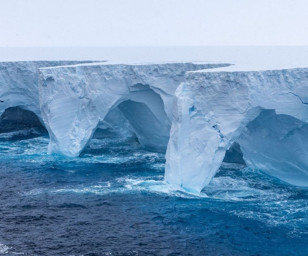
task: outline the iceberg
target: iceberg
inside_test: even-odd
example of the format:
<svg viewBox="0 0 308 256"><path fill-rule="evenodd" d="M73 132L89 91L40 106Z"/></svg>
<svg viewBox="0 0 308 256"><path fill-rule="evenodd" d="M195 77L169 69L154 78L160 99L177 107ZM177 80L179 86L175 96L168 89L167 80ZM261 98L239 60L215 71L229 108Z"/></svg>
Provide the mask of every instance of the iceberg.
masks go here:
<svg viewBox="0 0 308 256"><path fill-rule="evenodd" d="M212 179L224 161L230 163L236 163L260 170L287 183L298 186L308 186L308 68L258 69L240 69L235 65L220 63L213 64L205 63L123 64L80 61L26 61L24 62L0 62L0 119L2 131L11 130L27 116L28 121L22 124L26 127L40 127L40 121L49 133L49 153L57 153L72 157L79 155L97 130L111 128L126 134L134 134L142 146L153 151L166 152L165 181L189 191L199 193Z"/></svg>
<svg viewBox="0 0 308 256"><path fill-rule="evenodd" d="M200 192L212 179L220 167L227 151L233 143L239 144L244 160L249 167L259 169L281 180L297 186L308 186L308 148L307 144L308 132L308 69L303 68L257 71L233 71L234 67L219 70L188 72L185 81L175 90L176 100L173 112L173 119L166 156L165 180L169 183L174 184L192 192Z"/></svg>

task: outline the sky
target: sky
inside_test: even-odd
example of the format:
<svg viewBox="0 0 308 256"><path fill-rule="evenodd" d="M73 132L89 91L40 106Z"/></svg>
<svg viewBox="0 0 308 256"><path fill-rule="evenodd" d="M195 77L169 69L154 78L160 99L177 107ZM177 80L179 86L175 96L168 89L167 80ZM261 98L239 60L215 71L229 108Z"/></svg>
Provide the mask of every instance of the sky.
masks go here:
<svg viewBox="0 0 308 256"><path fill-rule="evenodd" d="M206 46L213 45L217 46L226 45L308 45L308 0L0 0L0 47L59 47L118 46Z"/></svg>

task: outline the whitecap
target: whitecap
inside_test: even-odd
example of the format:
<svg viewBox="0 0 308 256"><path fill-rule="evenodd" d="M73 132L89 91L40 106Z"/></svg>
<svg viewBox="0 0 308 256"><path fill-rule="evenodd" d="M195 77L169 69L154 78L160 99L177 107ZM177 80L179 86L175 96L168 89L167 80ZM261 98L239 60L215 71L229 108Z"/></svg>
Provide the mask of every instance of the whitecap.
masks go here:
<svg viewBox="0 0 308 256"><path fill-rule="evenodd" d="M11 249L11 248L5 245L0 243L0 254L8 254L10 249Z"/></svg>

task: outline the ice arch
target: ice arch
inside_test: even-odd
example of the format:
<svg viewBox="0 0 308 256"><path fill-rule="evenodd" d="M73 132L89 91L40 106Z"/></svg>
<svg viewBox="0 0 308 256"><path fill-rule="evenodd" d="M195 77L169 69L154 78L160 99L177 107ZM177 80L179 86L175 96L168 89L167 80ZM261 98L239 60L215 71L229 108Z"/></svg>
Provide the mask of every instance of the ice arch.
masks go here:
<svg viewBox="0 0 308 256"><path fill-rule="evenodd" d="M176 102L174 110L174 115L166 157L165 181L180 186L190 191L199 192L209 183L221 165L226 151L234 141L239 141L247 164L253 166L268 170L269 174L295 185L308 186L308 163L307 144L299 142L307 139L308 105L308 69L291 69L287 70L232 72L199 72L189 73L185 82L180 85L176 92ZM255 129L259 130L263 127L276 136L271 136L271 145L265 144L266 140L251 131ZM262 143L268 150L255 154L255 147L257 143ZM287 157L290 147L295 145L298 152ZM288 162L288 168L279 168L279 162L283 163ZM262 114L271 113L266 119ZM262 113L266 108L271 111ZM287 136L283 142L282 136ZM282 125L282 118L286 124ZM261 157L264 152L266 157ZM254 121L260 114L260 118ZM294 132L295 136L289 136Z"/></svg>
<svg viewBox="0 0 308 256"><path fill-rule="evenodd" d="M214 65L208 64L176 63L170 64L128 65L109 65L105 64L77 65L40 69L40 100L42 116L50 136L49 152L63 154L69 156L78 156L90 139L99 123L103 121L108 112L118 106L129 121L134 129L139 140L143 145L153 149L160 150L166 147L170 129L174 93L179 84L184 80L186 72L199 69L203 69L220 66L227 66L223 63Z"/></svg>

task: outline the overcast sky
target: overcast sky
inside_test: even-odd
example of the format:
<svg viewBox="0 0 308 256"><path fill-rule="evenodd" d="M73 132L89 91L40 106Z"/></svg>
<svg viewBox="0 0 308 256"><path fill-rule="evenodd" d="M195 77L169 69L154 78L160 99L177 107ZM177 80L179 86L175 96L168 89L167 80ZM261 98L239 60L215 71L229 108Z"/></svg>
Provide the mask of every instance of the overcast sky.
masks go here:
<svg viewBox="0 0 308 256"><path fill-rule="evenodd" d="M204 45L308 45L308 0L108 0L0 0L0 46L138 46L181 46Z"/></svg>

